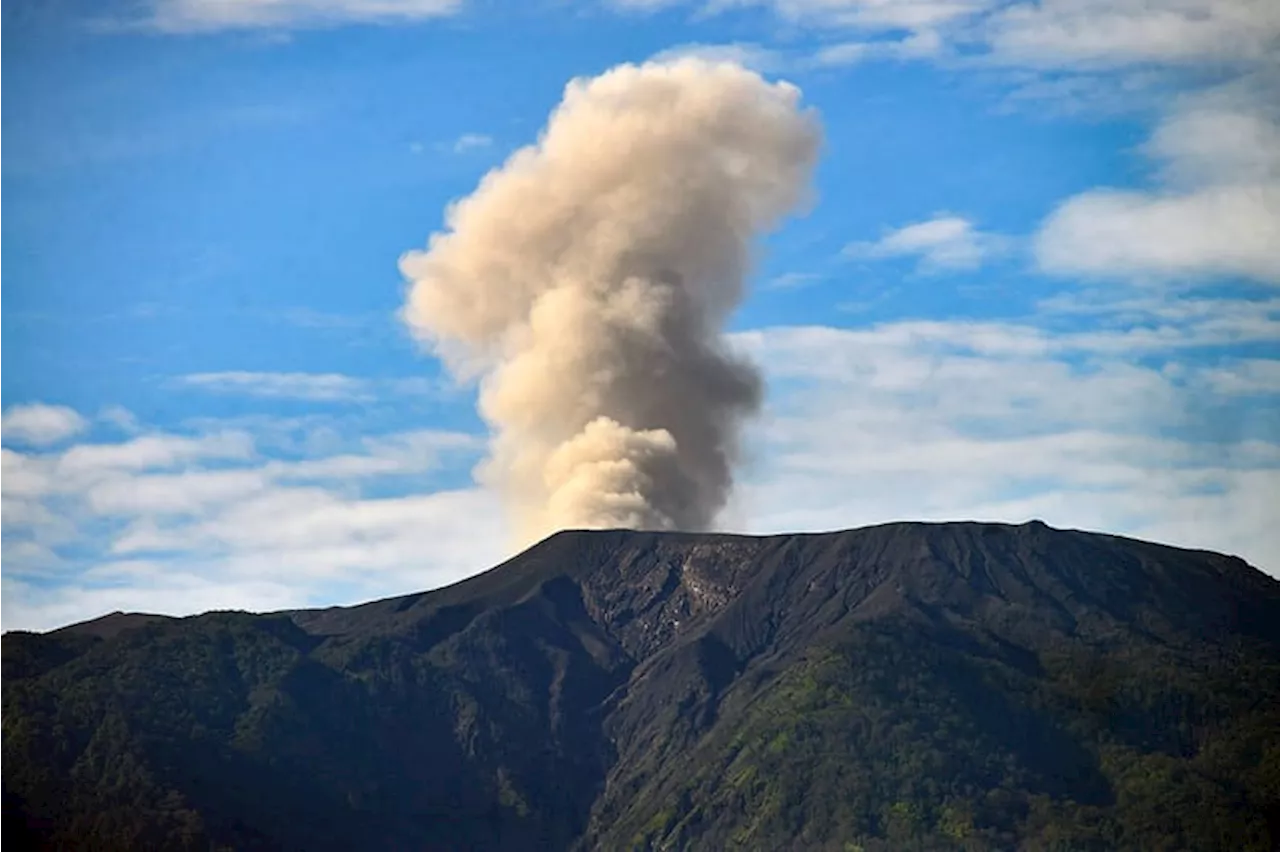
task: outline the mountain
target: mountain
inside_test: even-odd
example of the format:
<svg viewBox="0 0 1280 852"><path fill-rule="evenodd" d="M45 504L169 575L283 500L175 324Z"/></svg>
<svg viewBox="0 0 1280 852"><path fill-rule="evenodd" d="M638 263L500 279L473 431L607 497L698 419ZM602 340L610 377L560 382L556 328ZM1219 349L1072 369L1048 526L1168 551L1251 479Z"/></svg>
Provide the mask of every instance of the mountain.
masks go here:
<svg viewBox="0 0 1280 852"><path fill-rule="evenodd" d="M902 850L1266 850L1280 847L1280 583L1233 557L1033 524L898 523L838 533L763 537L619 531L561 532L493 570L447 588L350 607L265 614L218 612L183 619L117 614L47 634L11 632L3 637L4 834L34 848L88 849Z"/></svg>

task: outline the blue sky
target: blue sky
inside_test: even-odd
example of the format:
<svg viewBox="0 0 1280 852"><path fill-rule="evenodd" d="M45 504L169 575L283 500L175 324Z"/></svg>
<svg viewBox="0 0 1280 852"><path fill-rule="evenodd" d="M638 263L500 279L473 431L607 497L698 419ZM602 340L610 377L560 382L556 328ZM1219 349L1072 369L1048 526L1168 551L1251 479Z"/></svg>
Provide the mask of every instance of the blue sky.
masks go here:
<svg viewBox="0 0 1280 852"><path fill-rule="evenodd" d="M1280 72L1280 11L1269 0L1042 0L762 0L755 2L512 3L439 0L154 0L142 3L6 3L3 10L3 315L3 626L44 628L115 609L172 612L333 604L434 587L488 567L511 550L499 501L471 476L487 442L472 386L456 384L395 318L405 293L396 260L442 227L445 208L515 150L534 141L569 80L629 62L691 54L733 61L796 85L821 118L825 137L812 208L763 240L748 299L731 320L732 345L754 358L769 382L764 412L747 429L747 455L721 526L747 532L839 528L895 519L1033 519L1236 553L1280 574Z"/></svg>

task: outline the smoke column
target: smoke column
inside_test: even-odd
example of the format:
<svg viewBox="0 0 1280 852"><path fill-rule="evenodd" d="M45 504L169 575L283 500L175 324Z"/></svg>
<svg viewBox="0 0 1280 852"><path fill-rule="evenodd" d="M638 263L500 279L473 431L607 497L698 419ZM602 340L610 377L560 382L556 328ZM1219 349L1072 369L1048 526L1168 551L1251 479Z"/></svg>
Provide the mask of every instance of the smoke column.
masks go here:
<svg viewBox="0 0 1280 852"><path fill-rule="evenodd" d="M525 543L562 528L616 527L701 530L709 528L730 493L740 423L760 407L763 383L755 368L726 349L722 324L742 299L753 239L805 199L821 136L815 116L800 107L800 91L786 83L771 84L738 65L685 59L669 63L619 66L596 78L572 80L536 145L523 148L483 178L475 192L448 208L445 231L432 235L427 250L407 253L400 262L409 285L402 317L414 334L431 345L461 379L481 376L480 411L493 430L491 453L478 476L503 490Z"/></svg>

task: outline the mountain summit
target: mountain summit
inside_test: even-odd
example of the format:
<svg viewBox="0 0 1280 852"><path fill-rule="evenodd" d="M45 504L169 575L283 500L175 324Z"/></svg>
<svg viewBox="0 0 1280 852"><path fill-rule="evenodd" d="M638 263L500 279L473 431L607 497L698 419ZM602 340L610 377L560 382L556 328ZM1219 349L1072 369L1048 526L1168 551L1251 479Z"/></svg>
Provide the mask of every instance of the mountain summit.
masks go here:
<svg viewBox="0 0 1280 852"><path fill-rule="evenodd" d="M355 606L254 615L227 611L180 619L120 614L45 634L11 632L3 638L4 834L35 847L91 849L601 849L964 849L1273 849L1280 845L1280 583L1233 557L1033 524L899 523L836 533L755 537L614 530L561 532L492 570L447 588Z"/></svg>

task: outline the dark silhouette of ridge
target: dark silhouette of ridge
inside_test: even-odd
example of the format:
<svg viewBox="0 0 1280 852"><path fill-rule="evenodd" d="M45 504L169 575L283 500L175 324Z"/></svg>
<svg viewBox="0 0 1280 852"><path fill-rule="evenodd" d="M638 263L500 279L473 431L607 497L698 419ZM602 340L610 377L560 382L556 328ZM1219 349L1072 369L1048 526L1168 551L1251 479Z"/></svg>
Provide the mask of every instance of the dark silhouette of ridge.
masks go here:
<svg viewBox="0 0 1280 852"><path fill-rule="evenodd" d="M155 614L116 611L92 620L66 626L55 632L71 635L89 636L104 639L111 639L125 631L138 628L153 622L170 619L170 616Z"/></svg>

